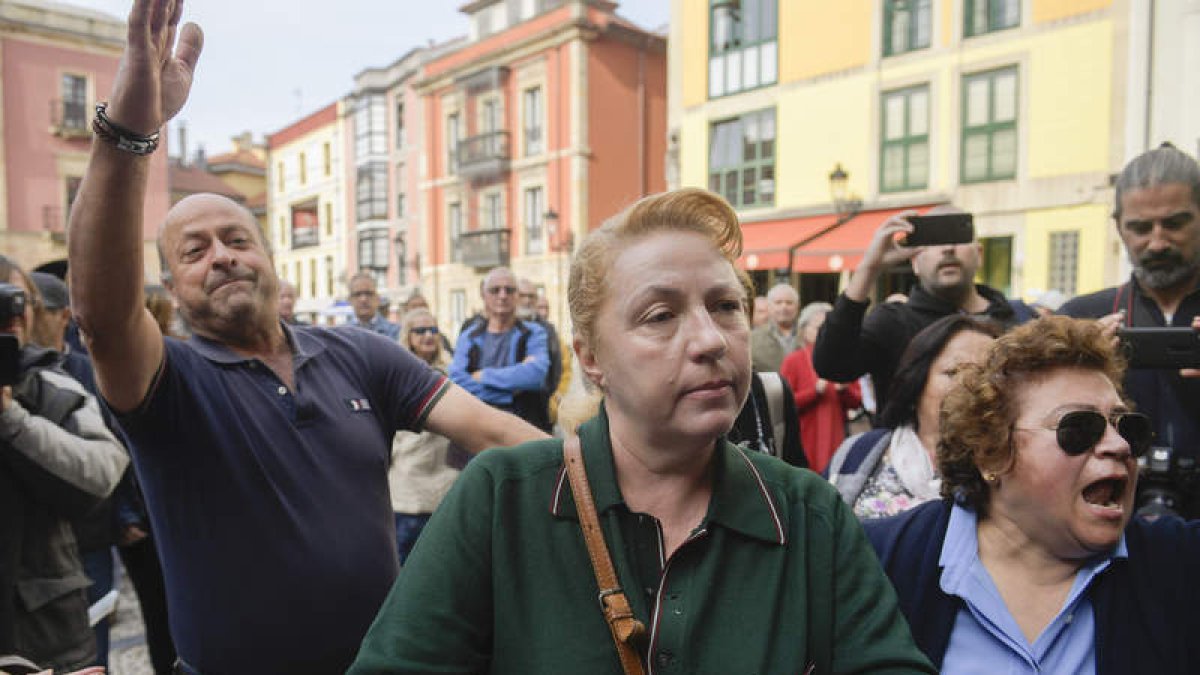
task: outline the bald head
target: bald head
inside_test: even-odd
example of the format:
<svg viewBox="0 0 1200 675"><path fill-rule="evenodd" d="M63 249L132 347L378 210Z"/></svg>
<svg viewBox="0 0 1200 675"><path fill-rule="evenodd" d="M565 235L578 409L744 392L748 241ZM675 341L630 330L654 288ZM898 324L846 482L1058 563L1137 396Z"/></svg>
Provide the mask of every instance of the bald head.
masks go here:
<svg viewBox="0 0 1200 675"><path fill-rule="evenodd" d="M781 283L771 288L767 295L769 320L782 332L789 333L793 330L799 309L799 297L797 291L789 284Z"/></svg>
<svg viewBox="0 0 1200 675"><path fill-rule="evenodd" d="M212 193L197 193L184 198L171 207L159 228L157 242L161 273L165 280L169 280L171 273L171 258L166 253L173 251L179 231L188 223L200 217L218 214L227 215L232 221L239 221L246 225L269 255L273 257L270 243L261 231L253 215L246 207L227 197Z"/></svg>

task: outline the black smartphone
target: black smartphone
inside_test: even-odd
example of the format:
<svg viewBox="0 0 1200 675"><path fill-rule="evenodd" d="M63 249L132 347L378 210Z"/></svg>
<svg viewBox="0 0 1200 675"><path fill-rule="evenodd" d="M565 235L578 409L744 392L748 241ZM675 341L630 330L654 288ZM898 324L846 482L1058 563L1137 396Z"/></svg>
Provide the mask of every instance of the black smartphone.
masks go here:
<svg viewBox="0 0 1200 675"><path fill-rule="evenodd" d="M906 219L914 228L913 232L900 241L900 245L908 247L971 243L974 239L973 215L968 213L949 213L935 215L911 216Z"/></svg>
<svg viewBox="0 0 1200 675"><path fill-rule="evenodd" d="M19 360L20 345L16 335L0 333L0 386L9 386L17 383L20 375Z"/></svg>
<svg viewBox="0 0 1200 675"><path fill-rule="evenodd" d="M1133 327L1118 329L1118 336L1130 368L1165 369L1200 368L1200 333L1189 327Z"/></svg>

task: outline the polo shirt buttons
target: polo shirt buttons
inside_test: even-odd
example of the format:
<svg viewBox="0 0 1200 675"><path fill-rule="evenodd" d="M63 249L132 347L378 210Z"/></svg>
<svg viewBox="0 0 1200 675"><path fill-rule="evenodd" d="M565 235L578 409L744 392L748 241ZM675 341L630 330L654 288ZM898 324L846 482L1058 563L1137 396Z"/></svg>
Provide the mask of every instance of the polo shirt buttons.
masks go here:
<svg viewBox="0 0 1200 675"><path fill-rule="evenodd" d="M664 649L657 652L656 657L655 655L656 664L661 667L666 667L670 665L674 662L675 656L672 651Z"/></svg>
<svg viewBox="0 0 1200 675"><path fill-rule="evenodd" d="M285 395L289 392L288 391L286 387L282 385L278 387L277 391L280 396Z"/></svg>

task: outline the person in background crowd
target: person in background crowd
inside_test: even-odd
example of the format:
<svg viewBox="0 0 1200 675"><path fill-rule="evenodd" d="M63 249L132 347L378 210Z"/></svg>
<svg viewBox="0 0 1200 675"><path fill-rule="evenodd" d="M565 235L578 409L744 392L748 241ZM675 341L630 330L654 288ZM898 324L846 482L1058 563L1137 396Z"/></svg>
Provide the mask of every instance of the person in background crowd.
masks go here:
<svg viewBox="0 0 1200 675"><path fill-rule="evenodd" d="M757 296L753 298L752 320L751 325L752 329L756 329L765 326L768 322L770 318L769 302L766 296Z"/></svg>
<svg viewBox="0 0 1200 675"><path fill-rule="evenodd" d="M461 387L489 405L514 414L547 433L551 428L546 400L547 376L551 367L546 330L539 322L520 320L517 315L518 288L516 278L508 268L499 267L491 270L482 280L480 290L486 309L486 321L473 322L459 337L449 371L450 378Z"/></svg>
<svg viewBox="0 0 1200 675"><path fill-rule="evenodd" d="M1000 330L994 323L968 316L955 314L939 319L915 336L906 350L892 383L892 394L880 418L880 428L846 439L837 450L828 467L828 477L861 520L893 515L938 497L941 480L936 468L936 455L939 439L939 412L947 392L955 385L957 374L965 365L980 362Z"/></svg>
<svg viewBox="0 0 1200 675"><path fill-rule="evenodd" d="M537 303L539 295L533 282L526 278L518 279L518 298L517 317L523 321L537 322L546 331L546 341L550 362L545 381L545 386L541 393L543 401L542 405L546 408L550 427L556 421L558 399L554 396L559 390L564 371L563 362L564 348L556 327L538 314Z"/></svg>
<svg viewBox="0 0 1200 675"><path fill-rule="evenodd" d="M82 352L71 349L66 342L66 329L72 321L67 287L62 280L50 273L34 271L28 274L36 286L41 300L41 311L35 313L35 324L32 331L32 344L58 352L60 359L57 365L81 384L91 397L97 395L90 359ZM73 521L72 525L84 572L91 582L87 591L88 605L94 605L114 589L113 546L114 542L114 502L118 499L119 488L84 517ZM93 625L93 630L96 640L97 658L91 665L108 667L110 617L106 615ZM115 432L115 421L101 408L106 427L119 439L119 435Z"/></svg>
<svg viewBox="0 0 1200 675"><path fill-rule="evenodd" d="M760 373L755 370L752 374L750 390L742 409L726 437L729 442L742 448L775 456L796 467L809 468L808 461L800 437L799 416L796 410L793 393L787 381L777 373ZM778 389L774 391L767 391L772 377Z"/></svg>
<svg viewBox="0 0 1200 675"><path fill-rule="evenodd" d="M392 504L396 523L399 561L402 566L427 521L457 477L459 471L448 463L450 443L447 438L429 431L420 432L400 431L393 438L391 464L388 474ZM434 317L428 309L418 308L405 313L401 321L401 344L433 368L444 373L449 364L449 357L442 351L438 326Z"/></svg>
<svg viewBox="0 0 1200 675"><path fill-rule="evenodd" d="M915 247L899 246L896 237L914 230L905 218L918 214L907 210L886 220L875 233L859 265L828 316L814 348L813 361L817 375L832 381L849 382L868 372L872 377L878 406L886 407L892 379L902 355L912 337L939 318L959 312L992 319L1006 328L1033 318L1034 312L1023 303L1008 301L1001 292L973 280L981 261L982 246L978 243ZM909 260L918 280L905 303L883 303L865 317L871 292L879 275L894 265ZM963 212L956 206L945 205L929 210L928 215Z"/></svg>
<svg viewBox="0 0 1200 675"><path fill-rule="evenodd" d="M295 286L290 282L280 278L279 301L280 318L287 323L294 325L305 325L306 323L296 318L295 313L295 305L297 298L297 291Z"/></svg>
<svg viewBox="0 0 1200 675"><path fill-rule="evenodd" d="M817 376L812 366L812 349L820 328L832 307L829 303L817 302L805 306L798 319L798 329L802 340L801 347L786 356L779 371L792 389L796 409L799 413L799 423L803 446L808 458L808 466L817 473L822 473L834 452L845 437L848 412L862 405L861 389L858 382L832 383Z"/></svg>
<svg viewBox="0 0 1200 675"><path fill-rule="evenodd" d="M129 16L125 50L108 104L97 106L90 159L71 214L69 245L72 304L92 356L99 387L129 439L166 577L171 625L183 673L323 674L344 672L398 571L394 524L386 473L394 433L401 429L441 432L470 453L544 437L544 433L481 403L388 338L359 329L289 326L278 315L278 279L268 245L252 214L233 201L215 194L190 195L170 208L158 237L165 283L195 333L187 342L164 336L143 303L143 224L150 159L160 130L185 104L204 39L198 25L179 26L182 4L174 0L135 0Z"/></svg>
<svg viewBox="0 0 1200 675"><path fill-rule="evenodd" d="M780 283L770 289L767 295L769 320L766 324L753 330L751 341L752 363L754 370L761 372L778 372L785 357L800 346L800 339L796 325L796 321L799 309L799 297L795 289L788 284Z"/></svg>
<svg viewBox="0 0 1200 675"><path fill-rule="evenodd" d="M430 310L430 306L426 298L415 289L404 304L404 313L418 309L423 309ZM452 344L443 331L439 333L439 339L445 353L449 354L453 354L453 348Z"/></svg>
<svg viewBox="0 0 1200 675"><path fill-rule="evenodd" d="M724 199L704 190L688 189L645 197L586 237L571 263L569 294L576 355L587 378L604 396L598 413L569 442L582 445L582 460L570 460L586 472L604 538L634 618L652 629L625 642L653 672L712 673L791 672L933 672L914 646L858 524L830 486L813 474L724 441L751 386L747 278L734 267L742 245L737 215ZM471 462L431 520L370 631L350 674L429 672L494 673L568 672L579 675L622 672L618 652L596 598L597 588L565 468L563 440L554 439L488 452ZM614 596L601 592L601 605Z"/></svg>
<svg viewBox="0 0 1200 675"><path fill-rule="evenodd" d="M1119 327L1191 327L1200 332L1200 168L1196 160L1167 143L1134 158L1117 177L1113 218L1134 270L1127 283L1075 298L1062 306L1059 313L1072 317L1098 318L1110 332ZM1156 445L1171 448L1177 455L1200 461L1200 370L1128 369L1123 387L1140 411L1147 413L1155 423ZM1195 509L1200 495L1189 495Z"/></svg>
<svg viewBox="0 0 1200 675"><path fill-rule="evenodd" d="M400 326L386 319L381 313L381 300L377 292L377 284L375 278L370 272L360 271L351 277L349 284L351 303L356 319L349 324L371 331L389 338L394 341L398 341Z"/></svg>
<svg viewBox="0 0 1200 675"><path fill-rule="evenodd" d="M938 460L943 478L940 498L895 517L866 523L867 532L898 592L918 645L943 673L1067 673L1184 675L1195 673L1200 662L1200 586L1194 582L1200 563L1200 525L1166 515L1152 522L1132 517L1138 472L1137 459L1152 445L1152 425L1121 396L1122 364L1111 341L1094 322L1052 316L1020 327L997 339L982 363L965 367L960 384L945 397Z"/></svg>
<svg viewBox="0 0 1200 675"><path fill-rule="evenodd" d="M111 494L129 462L124 448L106 427L96 401L79 382L58 367L60 354L35 345L30 338L42 305L37 287L23 270L8 258L0 255L0 279L8 285L0 289L0 332L15 338L17 349L11 354L14 380L0 387L0 654L17 654L56 669L81 668L93 664L98 656L95 636L89 624L87 590L91 583L84 572L71 522L88 514Z"/></svg>
<svg viewBox="0 0 1200 675"><path fill-rule="evenodd" d="M539 295L535 301L534 310L535 314L541 321L548 322L550 314L550 306L548 298L543 295Z"/></svg>

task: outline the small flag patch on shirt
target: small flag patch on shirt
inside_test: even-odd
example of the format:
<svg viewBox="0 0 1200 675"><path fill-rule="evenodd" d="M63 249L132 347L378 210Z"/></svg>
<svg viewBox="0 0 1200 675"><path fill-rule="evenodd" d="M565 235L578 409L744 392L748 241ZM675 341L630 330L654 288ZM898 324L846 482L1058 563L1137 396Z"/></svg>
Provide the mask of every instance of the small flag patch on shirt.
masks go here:
<svg viewBox="0 0 1200 675"><path fill-rule="evenodd" d="M345 401L352 412L367 412L371 411L371 405L369 400L365 398L350 398Z"/></svg>

